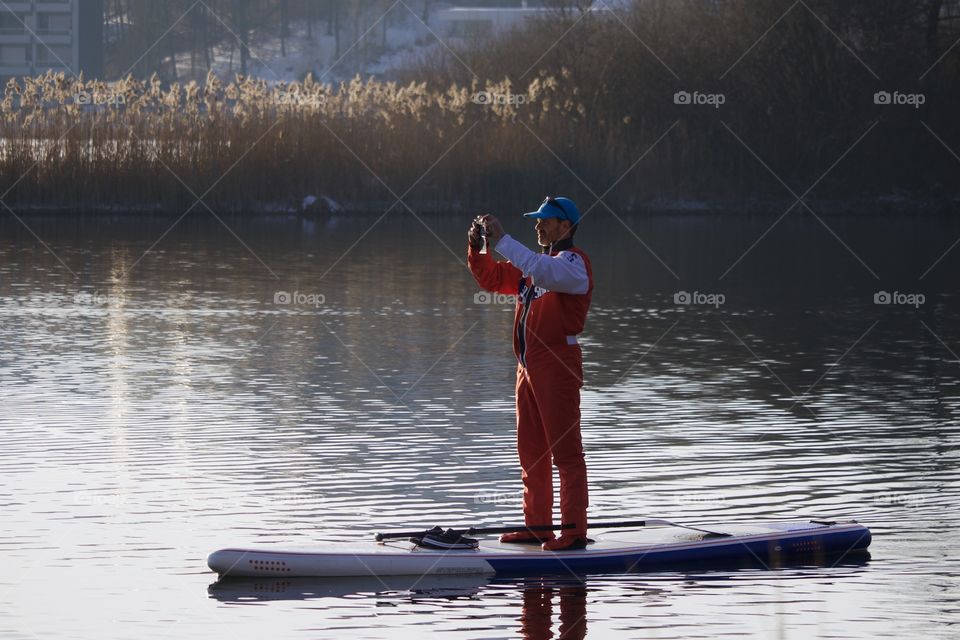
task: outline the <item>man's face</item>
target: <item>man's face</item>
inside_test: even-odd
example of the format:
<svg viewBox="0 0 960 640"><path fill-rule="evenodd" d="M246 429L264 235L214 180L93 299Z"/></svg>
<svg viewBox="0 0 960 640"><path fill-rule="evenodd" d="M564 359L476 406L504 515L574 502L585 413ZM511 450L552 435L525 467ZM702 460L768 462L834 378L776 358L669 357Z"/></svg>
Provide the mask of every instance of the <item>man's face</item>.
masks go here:
<svg viewBox="0 0 960 640"><path fill-rule="evenodd" d="M556 218L538 218L536 224L537 241L540 246L547 247L553 243L567 236L570 225L569 221Z"/></svg>

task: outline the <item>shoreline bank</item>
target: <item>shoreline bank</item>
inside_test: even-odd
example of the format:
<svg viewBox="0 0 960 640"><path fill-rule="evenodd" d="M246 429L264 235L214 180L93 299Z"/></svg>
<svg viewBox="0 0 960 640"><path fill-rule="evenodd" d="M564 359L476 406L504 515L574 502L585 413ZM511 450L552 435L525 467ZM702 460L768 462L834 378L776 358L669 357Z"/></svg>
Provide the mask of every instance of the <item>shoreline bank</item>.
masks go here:
<svg viewBox="0 0 960 640"><path fill-rule="evenodd" d="M468 215L490 208L454 203L441 207L416 203L410 204L413 214L400 202L371 201L360 203L339 203L320 196L329 203L320 207L300 207L278 202L260 203L239 209L219 207L213 211L218 215L257 218L293 218L316 219L344 217L389 215L414 216L453 216ZM946 195L892 193L868 197L835 198L819 200L810 197L803 200L815 214L827 216L948 215L960 214L960 194ZM611 207L616 216L645 216L760 215L775 216L797 214L812 216L803 204L792 199L751 197L740 200L719 199L715 200L692 199L688 200L660 199L638 203L628 208ZM11 217L10 210L18 217L74 217L80 219L88 217L104 218L120 216L127 218L150 217L161 218L210 213L201 203L187 211L171 209L162 205L94 205L80 209L73 206L47 204L21 205L14 203L6 213L6 217ZM586 215L611 216L611 211L588 195L577 200ZM536 197L527 206L534 207Z"/></svg>

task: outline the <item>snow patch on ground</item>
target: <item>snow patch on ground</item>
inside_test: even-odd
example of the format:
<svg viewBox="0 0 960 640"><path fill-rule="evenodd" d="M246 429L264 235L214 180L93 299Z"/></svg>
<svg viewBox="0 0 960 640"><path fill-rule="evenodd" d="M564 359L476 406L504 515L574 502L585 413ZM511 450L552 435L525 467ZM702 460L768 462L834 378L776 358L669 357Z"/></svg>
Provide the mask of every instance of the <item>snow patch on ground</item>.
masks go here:
<svg viewBox="0 0 960 640"><path fill-rule="evenodd" d="M328 196L322 195L318 197L313 195L309 195L302 199L301 208L301 212L310 212L339 213L345 209L338 202Z"/></svg>

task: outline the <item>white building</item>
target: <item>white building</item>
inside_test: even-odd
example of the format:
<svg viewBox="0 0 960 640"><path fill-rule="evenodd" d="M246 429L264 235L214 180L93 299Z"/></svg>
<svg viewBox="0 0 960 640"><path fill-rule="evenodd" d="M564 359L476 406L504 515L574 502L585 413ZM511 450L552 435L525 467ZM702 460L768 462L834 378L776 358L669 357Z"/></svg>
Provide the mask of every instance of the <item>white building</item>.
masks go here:
<svg viewBox="0 0 960 640"><path fill-rule="evenodd" d="M431 22L442 37L457 38L485 38L498 35L516 29L523 29L532 22L557 16L557 9L544 7L528 7L524 1L521 6L489 8L464 6L440 8L431 13ZM589 11L601 17L609 9L620 9L629 5L632 0L604 0L595 4Z"/></svg>
<svg viewBox="0 0 960 640"><path fill-rule="evenodd" d="M82 69L87 76L99 76L102 71L103 0L17 1L6 0L0 7L0 80L5 81L8 77L40 74L49 69L80 73Z"/></svg>
<svg viewBox="0 0 960 640"><path fill-rule="evenodd" d="M459 38L481 38L490 37L517 28L522 28L529 22L545 16L545 10L541 8L498 8L455 7L435 10L430 20L437 28L439 34L444 37Z"/></svg>

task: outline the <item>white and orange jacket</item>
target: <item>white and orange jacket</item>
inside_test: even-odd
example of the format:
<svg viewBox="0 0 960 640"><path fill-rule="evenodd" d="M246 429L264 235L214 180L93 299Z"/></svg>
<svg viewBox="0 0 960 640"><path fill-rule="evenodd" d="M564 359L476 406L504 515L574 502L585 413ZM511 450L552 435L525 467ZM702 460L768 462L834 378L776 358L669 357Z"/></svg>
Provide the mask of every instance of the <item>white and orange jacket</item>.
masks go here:
<svg viewBox="0 0 960 640"><path fill-rule="evenodd" d="M468 251L468 265L480 287L485 290L510 295L517 295L513 337L514 352L523 367L535 366L540 362L555 364L555 358L543 359L552 351L559 356L569 345L577 345L577 337L583 330L593 291L592 270L588 256L568 239L553 244L547 254L535 253L508 235L504 235L496 245L496 251L507 258L509 262L495 261L492 256L470 247Z"/></svg>

